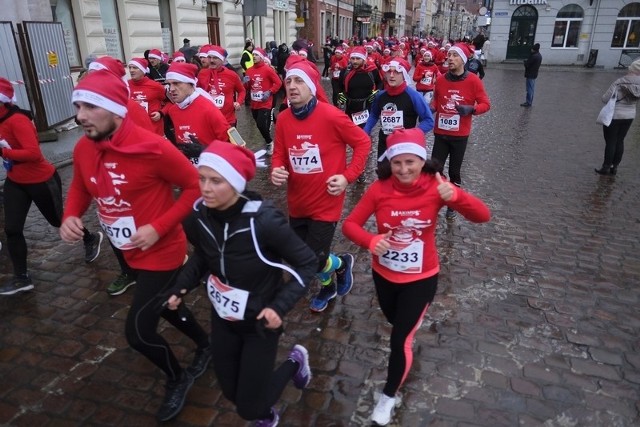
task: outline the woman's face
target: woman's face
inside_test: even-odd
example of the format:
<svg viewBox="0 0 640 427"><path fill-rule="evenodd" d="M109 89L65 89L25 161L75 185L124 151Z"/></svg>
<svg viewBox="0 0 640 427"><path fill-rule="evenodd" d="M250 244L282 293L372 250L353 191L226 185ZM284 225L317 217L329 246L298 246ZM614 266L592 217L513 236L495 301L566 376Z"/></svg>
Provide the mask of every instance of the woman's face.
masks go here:
<svg viewBox="0 0 640 427"><path fill-rule="evenodd" d="M390 161L392 175L396 177L402 184L412 184L419 178L421 171L426 161L414 154L405 153L393 157Z"/></svg>
<svg viewBox="0 0 640 427"><path fill-rule="evenodd" d="M203 197L205 206L220 210L224 210L232 206L238 200L239 196L233 187L215 170L207 166L201 166L198 168L199 176L199 185L201 193Z"/></svg>

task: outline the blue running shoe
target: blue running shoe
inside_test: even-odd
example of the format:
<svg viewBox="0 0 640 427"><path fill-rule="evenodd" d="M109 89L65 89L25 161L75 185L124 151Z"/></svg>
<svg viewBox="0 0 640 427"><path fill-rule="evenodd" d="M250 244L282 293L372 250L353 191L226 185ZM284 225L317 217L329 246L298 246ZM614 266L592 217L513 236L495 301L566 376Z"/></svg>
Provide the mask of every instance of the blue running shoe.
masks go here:
<svg viewBox="0 0 640 427"><path fill-rule="evenodd" d="M312 300L310 305L310 309L315 312L321 312L325 310L328 305L329 301L333 299L337 296L336 286L335 282L332 281L330 285L322 286L319 292Z"/></svg>
<svg viewBox="0 0 640 427"><path fill-rule="evenodd" d="M354 258L352 254L347 253L338 256L342 261L342 267L338 270L336 270L337 294L339 296L344 296L349 293L352 287L353 283L353 272Z"/></svg>

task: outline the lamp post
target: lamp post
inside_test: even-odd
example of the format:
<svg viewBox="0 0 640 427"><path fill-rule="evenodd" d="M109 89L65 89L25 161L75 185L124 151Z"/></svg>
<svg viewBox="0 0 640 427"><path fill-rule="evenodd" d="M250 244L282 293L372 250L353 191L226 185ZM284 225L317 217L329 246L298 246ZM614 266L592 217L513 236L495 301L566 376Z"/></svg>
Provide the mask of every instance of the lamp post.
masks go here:
<svg viewBox="0 0 640 427"><path fill-rule="evenodd" d="M372 16L373 21L372 24L373 36L376 37L378 36L378 8L376 4L373 9L373 18Z"/></svg>

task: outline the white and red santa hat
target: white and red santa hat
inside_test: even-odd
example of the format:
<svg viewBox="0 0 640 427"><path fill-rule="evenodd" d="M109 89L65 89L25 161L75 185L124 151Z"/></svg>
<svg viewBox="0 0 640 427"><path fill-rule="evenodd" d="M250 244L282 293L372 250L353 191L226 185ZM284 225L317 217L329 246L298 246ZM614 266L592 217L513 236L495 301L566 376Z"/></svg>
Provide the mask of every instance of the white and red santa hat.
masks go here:
<svg viewBox="0 0 640 427"><path fill-rule="evenodd" d="M319 79L319 74L316 67L315 72L314 71L315 65L313 65L308 61L300 60L293 63L287 70L285 78L296 76L301 78L309 88L314 96L317 94L317 89L320 84Z"/></svg>
<svg viewBox="0 0 640 427"><path fill-rule="evenodd" d="M255 176L256 170L256 159L253 152L243 147L228 142L215 140L209 144L199 157L198 168L205 166L214 170L224 177L227 181L238 193L242 193L245 189L247 183Z"/></svg>
<svg viewBox="0 0 640 427"><path fill-rule="evenodd" d="M220 46L214 45L209 45L208 56L212 56L217 58L223 61L225 61L225 60L227 56L227 52Z"/></svg>
<svg viewBox="0 0 640 427"><path fill-rule="evenodd" d="M340 47L337 47L334 52L337 54L344 54L344 50Z"/></svg>
<svg viewBox="0 0 640 427"><path fill-rule="evenodd" d="M198 57L203 58L204 58L208 57L210 49L212 48L212 45L207 44L205 45L204 45L200 48L198 53Z"/></svg>
<svg viewBox="0 0 640 427"><path fill-rule="evenodd" d="M464 63L466 63L467 62L470 55L467 45L466 45L462 43L456 43L456 44L452 46L449 50L449 51L453 51L455 52L460 56Z"/></svg>
<svg viewBox="0 0 640 427"><path fill-rule="evenodd" d="M351 50L350 54L350 58L353 57L359 58L365 60L367 59L367 52L365 48L361 46L356 46Z"/></svg>
<svg viewBox="0 0 640 427"><path fill-rule="evenodd" d="M263 60L264 60L268 57L265 51L261 48L254 48L253 52L252 52L253 54L258 56Z"/></svg>
<svg viewBox="0 0 640 427"><path fill-rule="evenodd" d="M124 65L121 61L115 58L108 56L103 57L99 58L89 64L88 70L95 71L106 70L119 77L125 79L126 73Z"/></svg>
<svg viewBox="0 0 640 427"><path fill-rule="evenodd" d="M189 83L195 85L196 85L197 81L197 75L198 69L196 65L194 64L179 62L172 62L169 67L166 74L166 80L175 80L179 82Z"/></svg>
<svg viewBox="0 0 640 427"><path fill-rule="evenodd" d="M427 160L427 153L425 145L425 134L418 128L413 128L409 129L403 129L397 130L387 137L387 149L377 161L383 161L385 158L390 160L394 157L401 154L413 154L424 160Z"/></svg>
<svg viewBox="0 0 640 427"><path fill-rule="evenodd" d="M130 59L127 65L135 67L147 74L149 73L149 65L148 61L144 58L133 58L131 59Z"/></svg>
<svg viewBox="0 0 640 427"><path fill-rule="evenodd" d="M151 49L148 54L148 58L151 58L160 60L164 59L162 57L162 52L158 49Z"/></svg>
<svg viewBox="0 0 640 427"><path fill-rule="evenodd" d="M186 62L186 60L185 56L182 52L176 51L172 56L172 61L175 62Z"/></svg>
<svg viewBox="0 0 640 427"><path fill-rule="evenodd" d="M109 71L104 70L88 73L78 84L72 94L72 102L82 102L102 108L115 114L121 117L125 117L127 112L127 106L129 95L128 89L124 82Z"/></svg>
<svg viewBox="0 0 640 427"><path fill-rule="evenodd" d="M409 83L413 81L408 74L411 67L407 61L399 57L397 57L382 65L382 71L387 72L393 67L398 71L402 73L405 82Z"/></svg>
<svg viewBox="0 0 640 427"><path fill-rule="evenodd" d="M11 83L9 80L0 77L0 103L8 103L12 104L16 102L15 92Z"/></svg>
<svg viewBox="0 0 640 427"><path fill-rule="evenodd" d="M298 51L298 54L303 57L306 58L308 57L308 52L307 50L303 48Z"/></svg>

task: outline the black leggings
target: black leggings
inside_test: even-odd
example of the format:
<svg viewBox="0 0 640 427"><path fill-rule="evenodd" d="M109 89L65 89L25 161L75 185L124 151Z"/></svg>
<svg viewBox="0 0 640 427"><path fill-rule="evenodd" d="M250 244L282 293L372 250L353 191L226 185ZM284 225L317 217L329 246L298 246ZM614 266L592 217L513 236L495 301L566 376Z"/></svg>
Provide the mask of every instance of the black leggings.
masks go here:
<svg viewBox="0 0 640 427"><path fill-rule="evenodd" d="M213 364L219 384L225 397L236 405L238 415L246 420L265 419L270 417L270 409L279 399L285 387L298 370L298 364L290 360L284 362L274 371L275 362L281 330L264 330L264 336L257 334L254 320L233 322L222 320L212 308L212 318L211 341L213 352Z"/></svg>
<svg viewBox="0 0 640 427"><path fill-rule="evenodd" d="M314 252L318 259L318 268L317 272L322 272L326 266L327 260L331 252L331 247L337 223L333 222L320 221L307 218L295 218L289 217L289 224L298 237L300 237Z"/></svg>
<svg viewBox="0 0 640 427"><path fill-rule="evenodd" d="M332 102L334 106L338 106L338 97L340 90L340 88L339 79L335 79L333 78L331 79L332 91Z"/></svg>
<svg viewBox="0 0 640 427"><path fill-rule="evenodd" d="M258 129L265 141L265 144L268 144L272 142L272 139L270 134L271 118L271 109L252 109L252 114L255 121Z"/></svg>
<svg viewBox="0 0 640 427"><path fill-rule="evenodd" d="M449 180L461 187L461 169L468 140L468 136L460 137L453 137L435 134L435 136L432 154L432 158L438 160L443 168L448 156L449 158Z"/></svg>
<svg viewBox="0 0 640 427"><path fill-rule="evenodd" d="M412 346L414 337L422 322L424 316L436 293L438 278L437 274L428 278L408 283L398 284L389 281L373 270L373 278L379 303L383 313L392 327L390 342L391 350L389 360L387 379L383 392L386 396L394 396L405 380L411 367L413 360Z"/></svg>
<svg viewBox="0 0 640 427"><path fill-rule="evenodd" d="M624 140L629 129L632 123L633 119L614 119L609 126L603 126L603 132L606 145L605 146L604 159L603 164L609 166L617 166L621 161L624 151Z"/></svg>
<svg viewBox="0 0 640 427"><path fill-rule="evenodd" d="M63 210L61 181L57 171L46 181L34 184L19 184L7 177L4 186L4 201L5 229L9 254L13 265L14 275L27 274L27 246L24 234L24 228L27 216L32 203L34 203L50 225L60 228Z"/></svg>
<svg viewBox="0 0 640 427"><path fill-rule="evenodd" d="M200 348L208 346L208 336L195 319L192 313L184 306L179 310L170 310L162 306L169 296L161 293L172 286L179 269L167 271L159 271L137 270L136 276L137 284L134 288L134 294L132 303L126 319L125 330L126 339L130 346L142 354L158 367L163 370L170 380L176 380L180 376L182 369L168 343L157 331L160 316L194 341ZM184 321L180 320L183 315L187 319Z"/></svg>

